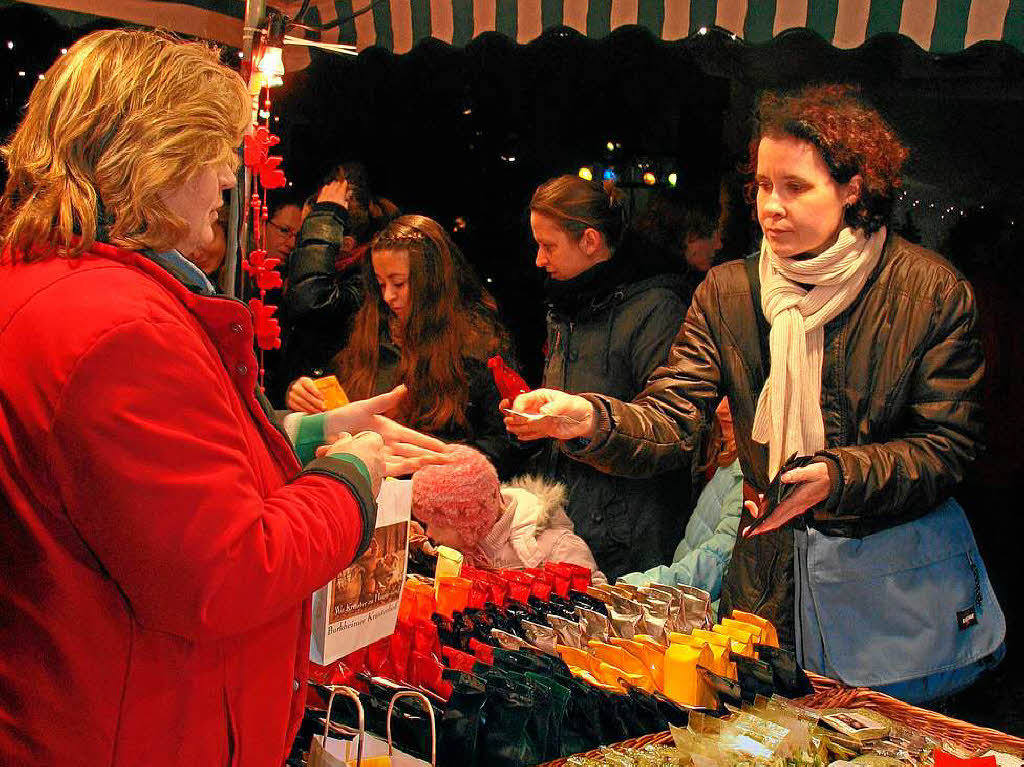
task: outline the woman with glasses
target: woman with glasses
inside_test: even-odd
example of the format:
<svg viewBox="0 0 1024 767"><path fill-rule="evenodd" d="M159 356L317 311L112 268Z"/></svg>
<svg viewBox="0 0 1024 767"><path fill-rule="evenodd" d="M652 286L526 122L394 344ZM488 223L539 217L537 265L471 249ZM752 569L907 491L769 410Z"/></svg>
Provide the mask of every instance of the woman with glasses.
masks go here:
<svg viewBox="0 0 1024 767"><path fill-rule="evenodd" d="M269 216L266 232L266 248L268 257L281 259L281 271L286 271L289 258L295 246L298 233L302 223L302 217L301 206L293 201L285 199L271 202L268 210Z"/></svg>

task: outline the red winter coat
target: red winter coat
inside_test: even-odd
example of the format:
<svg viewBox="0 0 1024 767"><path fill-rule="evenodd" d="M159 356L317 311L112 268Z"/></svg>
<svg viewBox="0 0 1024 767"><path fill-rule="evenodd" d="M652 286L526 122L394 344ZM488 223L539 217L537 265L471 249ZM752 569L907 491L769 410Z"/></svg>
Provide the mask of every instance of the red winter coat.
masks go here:
<svg viewBox="0 0 1024 767"><path fill-rule="evenodd" d="M99 244L81 259L0 264L0 763L7 765L281 765L301 718L310 638L309 596L363 551L374 526L375 508L368 484L352 466L332 459L318 459L302 473L291 446L269 421L254 393L257 369L249 310L237 300L193 294L159 265L138 254Z"/></svg>

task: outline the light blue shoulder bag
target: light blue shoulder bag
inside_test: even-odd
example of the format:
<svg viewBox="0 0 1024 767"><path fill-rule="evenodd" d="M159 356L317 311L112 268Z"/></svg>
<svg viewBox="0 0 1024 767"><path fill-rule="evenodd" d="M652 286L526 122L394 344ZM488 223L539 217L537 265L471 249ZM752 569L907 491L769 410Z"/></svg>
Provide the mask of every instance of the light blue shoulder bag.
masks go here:
<svg viewBox="0 0 1024 767"><path fill-rule="evenodd" d="M997 664L1005 653L1005 619L990 583L965 512L951 497L923 517L862 538L831 537L811 528L794 531L795 611L797 654L803 667L853 686L870 687L913 704L947 696L970 685L982 671Z"/></svg>

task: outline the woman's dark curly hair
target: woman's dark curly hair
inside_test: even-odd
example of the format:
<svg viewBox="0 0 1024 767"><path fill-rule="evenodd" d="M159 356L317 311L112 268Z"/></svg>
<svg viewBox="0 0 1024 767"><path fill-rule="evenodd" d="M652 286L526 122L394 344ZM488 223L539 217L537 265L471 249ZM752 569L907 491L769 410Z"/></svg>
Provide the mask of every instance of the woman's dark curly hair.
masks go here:
<svg viewBox="0 0 1024 767"><path fill-rule="evenodd" d="M888 222L894 203L894 192L901 184L900 169L909 152L876 110L862 99L859 89L851 85L811 85L793 94L766 93L761 96L756 111L753 135L749 148L749 172L756 172L758 145L762 137L786 135L809 142L819 150L833 179L842 185L859 173L863 183L859 200L845 210L845 223L852 228L860 228L870 236ZM753 203L757 185L752 182L747 185L747 200Z"/></svg>

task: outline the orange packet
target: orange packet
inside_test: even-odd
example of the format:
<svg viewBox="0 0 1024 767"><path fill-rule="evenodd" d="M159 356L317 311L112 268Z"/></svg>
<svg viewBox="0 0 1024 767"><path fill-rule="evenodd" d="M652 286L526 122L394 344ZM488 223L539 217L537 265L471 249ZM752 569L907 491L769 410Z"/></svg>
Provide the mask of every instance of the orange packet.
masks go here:
<svg viewBox="0 0 1024 767"><path fill-rule="evenodd" d="M315 379L313 382L324 400L324 406L326 410L331 410L349 404L349 400L342 386L334 375L330 375Z"/></svg>

